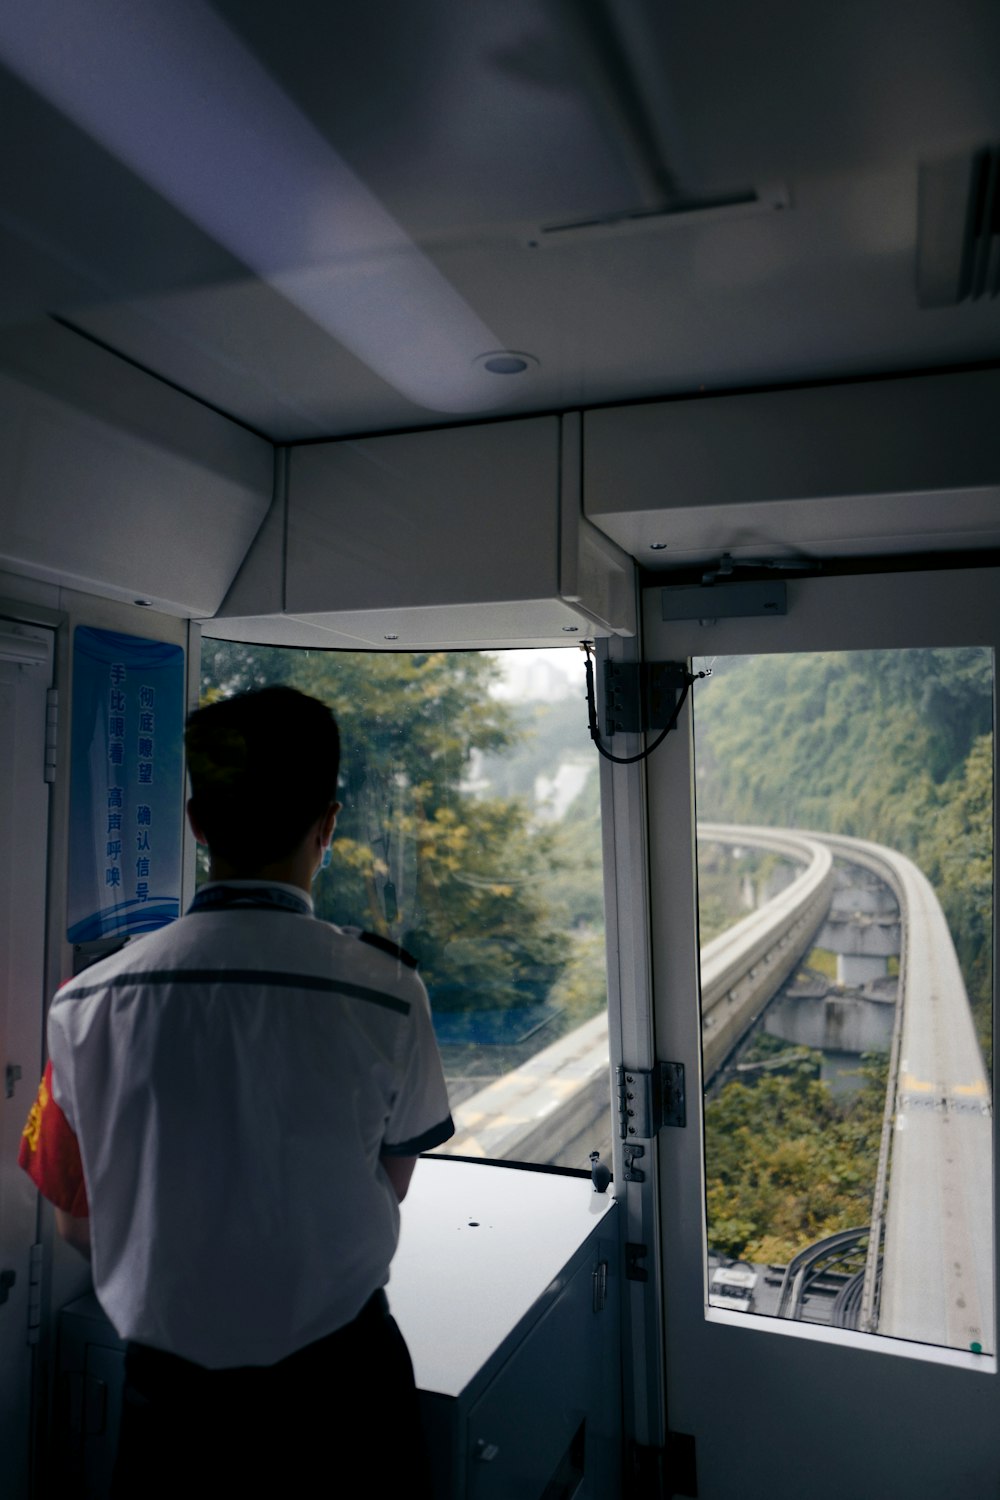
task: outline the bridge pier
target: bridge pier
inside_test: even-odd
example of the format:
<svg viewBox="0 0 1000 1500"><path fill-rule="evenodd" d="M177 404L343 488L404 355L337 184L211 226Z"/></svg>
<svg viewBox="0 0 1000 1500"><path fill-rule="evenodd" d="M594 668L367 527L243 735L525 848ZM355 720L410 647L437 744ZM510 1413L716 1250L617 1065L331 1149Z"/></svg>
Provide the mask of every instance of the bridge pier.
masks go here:
<svg viewBox="0 0 1000 1500"><path fill-rule="evenodd" d="M838 863L835 867L835 886L829 914L816 938L816 946L834 952L837 957L837 984L851 988L859 987L888 975L888 958L899 955L901 947L901 929L898 905L889 887L870 871L859 866Z"/></svg>
<svg viewBox="0 0 1000 1500"><path fill-rule="evenodd" d="M814 940L815 946L836 954L836 989L820 978L796 985L770 1005L764 1023L767 1032L793 1044L818 1049L825 1053L850 1054L888 1050L892 1034L897 985L888 975L889 958L900 953L901 931L898 905L889 887L866 868L837 861L834 873L834 890L829 911Z"/></svg>
<svg viewBox="0 0 1000 1500"><path fill-rule="evenodd" d="M764 1031L792 1044L828 1052L859 1054L870 1051L888 1051L892 1033L895 1005L895 987L891 986L878 993L813 993L802 991L785 994L770 1005L764 1019Z"/></svg>

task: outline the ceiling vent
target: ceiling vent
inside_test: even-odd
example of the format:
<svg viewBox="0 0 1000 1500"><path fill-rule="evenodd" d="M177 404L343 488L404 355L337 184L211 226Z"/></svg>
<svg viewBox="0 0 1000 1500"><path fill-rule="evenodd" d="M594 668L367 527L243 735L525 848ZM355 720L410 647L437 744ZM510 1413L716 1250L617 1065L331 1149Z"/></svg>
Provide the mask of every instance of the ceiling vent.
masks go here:
<svg viewBox="0 0 1000 1500"><path fill-rule="evenodd" d="M791 204L789 191L783 183L774 183L761 188L713 198L679 198L661 207L635 210L587 219L534 227L526 234L525 243L531 249L548 248L582 240L617 238L658 231L678 225L744 218L789 208Z"/></svg>
<svg viewBox="0 0 1000 1500"><path fill-rule="evenodd" d="M1000 145L958 158L919 166L917 269L918 304L926 308L956 305L964 300L997 296L1000 291Z"/></svg>

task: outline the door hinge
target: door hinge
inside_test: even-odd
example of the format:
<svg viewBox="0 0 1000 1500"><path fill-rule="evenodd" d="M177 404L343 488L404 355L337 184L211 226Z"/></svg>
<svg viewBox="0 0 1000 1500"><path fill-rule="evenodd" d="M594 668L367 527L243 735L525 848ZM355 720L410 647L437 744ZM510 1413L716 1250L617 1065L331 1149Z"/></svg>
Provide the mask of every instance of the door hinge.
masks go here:
<svg viewBox="0 0 1000 1500"><path fill-rule="evenodd" d="M684 1064L675 1062L659 1062L651 1070L633 1069L620 1065L617 1069L620 1138L626 1142L634 1138L650 1139L662 1128L669 1127L685 1128L686 1124L686 1106Z"/></svg>
<svg viewBox="0 0 1000 1500"><path fill-rule="evenodd" d="M38 1344L41 1330L43 1245L39 1242L30 1246L27 1324L27 1344Z"/></svg>
<svg viewBox="0 0 1000 1500"><path fill-rule="evenodd" d="M58 688L49 688L46 693L46 715L44 761L43 775L46 783L54 783L56 774L58 729Z"/></svg>

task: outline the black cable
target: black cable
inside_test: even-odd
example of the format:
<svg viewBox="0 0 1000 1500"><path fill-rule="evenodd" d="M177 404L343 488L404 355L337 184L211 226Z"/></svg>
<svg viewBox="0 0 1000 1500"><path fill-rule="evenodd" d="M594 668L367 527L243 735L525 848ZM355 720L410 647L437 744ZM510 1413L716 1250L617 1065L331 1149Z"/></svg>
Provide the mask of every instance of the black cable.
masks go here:
<svg viewBox="0 0 1000 1500"><path fill-rule="evenodd" d="M589 729L590 736L601 756L615 764L628 765L645 760L656 750L676 724L691 687L695 681L711 674L708 669L694 674L686 673L684 685L669 721L652 744L645 749L631 756L617 756L601 745L595 699L592 652L591 643L580 643L585 654Z"/></svg>

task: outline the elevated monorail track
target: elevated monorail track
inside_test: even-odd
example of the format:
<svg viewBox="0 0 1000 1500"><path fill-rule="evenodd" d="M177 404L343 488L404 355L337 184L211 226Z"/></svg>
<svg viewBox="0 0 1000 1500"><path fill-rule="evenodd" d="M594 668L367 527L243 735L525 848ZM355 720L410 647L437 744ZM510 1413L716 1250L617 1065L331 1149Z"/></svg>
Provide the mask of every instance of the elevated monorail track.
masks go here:
<svg viewBox="0 0 1000 1500"><path fill-rule="evenodd" d="M858 1327L893 1337L956 1348L994 1349L992 1156L993 1126L990 1090L958 959L945 916L928 879L906 855L872 842L845 836L754 828L718 828L701 826L699 837L774 849L785 836L867 869L888 885L899 904L902 933L899 986L882 1136L866 1267L861 1285L851 1288ZM703 1016L708 1020L719 988L707 948L702 955ZM734 972L752 949L738 941L743 922L725 933L736 952ZM711 1077L713 1053L705 1046L705 1072ZM766 917L770 903L753 916Z"/></svg>
<svg viewBox="0 0 1000 1500"><path fill-rule="evenodd" d="M860 865L886 882L899 903L902 932L899 992L866 1271L861 1286L851 1288L851 1315L861 1328L899 1338L956 1348L994 1348L992 1166L992 1112L990 1091L957 956L937 897L923 873L905 855L868 841L812 832L729 825L700 825L700 839L774 851L804 867L783 891L705 946L701 953L704 1077L710 1080L808 949L830 906L834 857ZM553 1160L568 1141L581 1141L607 1110L609 1094L606 1017L596 1017L461 1104L455 1111L458 1132L448 1150L495 1158L519 1155Z"/></svg>
<svg viewBox="0 0 1000 1500"><path fill-rule="evenodd" d="M807 950L829 907L833 880L833 858L819 839L787 830L747 829L731 825L702 825L699 835L712 841L770 849L804 868L784 890L707 944L702 951L703 1041L706 1079L712 1077ZM609 1108L607 1017L599 1015L488 1085L455 1109L456 1134L446 1149L451 1153L495 1158L536 1155L551 1161Z"/></svg>
<svg viewBox="0 0 1000 1500"><path fill-rule="evenodd" d="M804 866L800 874L782 891L709 942L701 951L702 1038L704 1079L708 1083L809 948L830 907L833 887L833 858L825 843L815 836L792 831L713 824L699 824L698 840L771 851Z"/></svg>
<svg viewBox="0 0 1000 1500"><path fill-rule="evenodd" d="M822 834L822 840L835 855L870 869L890 886L899 904L902 924L899 995L887 1093L887 1102L860 1326L895 1337L958 1348L994 1349L994 1302L992 1160L993 1127L990 1089L959 962L947 922L930 882L907 856L864 840ZM882 1238L881 1293L876 1292L878 1244Z"/></svg>

